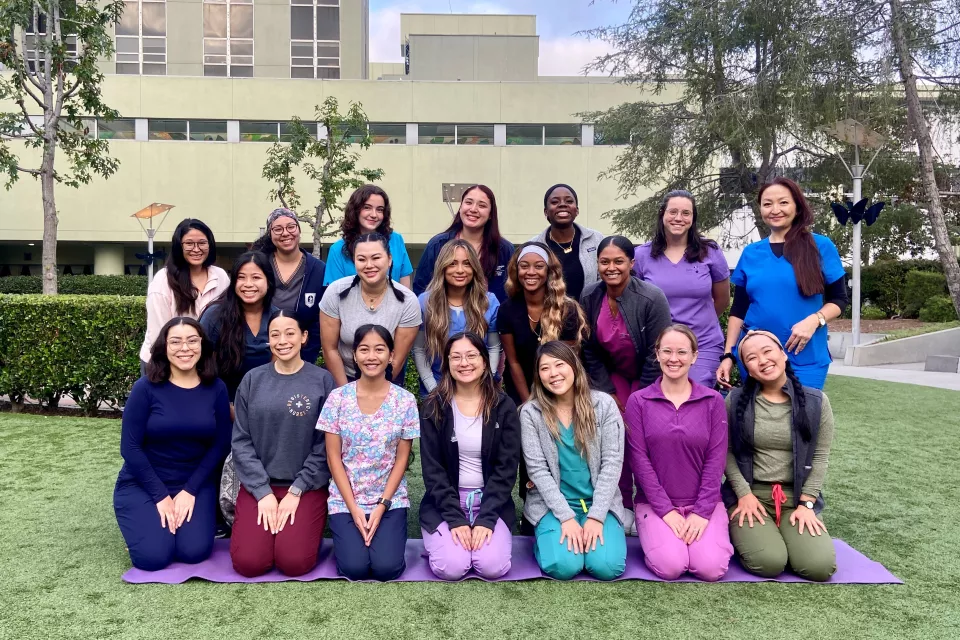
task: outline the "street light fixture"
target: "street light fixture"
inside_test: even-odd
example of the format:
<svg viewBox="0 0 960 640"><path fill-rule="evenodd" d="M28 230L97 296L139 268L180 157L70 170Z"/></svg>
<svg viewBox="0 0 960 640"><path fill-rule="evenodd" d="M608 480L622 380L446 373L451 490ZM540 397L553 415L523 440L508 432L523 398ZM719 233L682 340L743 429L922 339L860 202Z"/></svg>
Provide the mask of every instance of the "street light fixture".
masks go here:
<svg viewBox="0 0 960 640"><path fill-rule="evenodd" d="M147 235L148 247L148 251L146 258L148 269L148 283L151 281L154 273L154 240L155 234L163 223L169 212L175 206L172 205L154 202L130 216L136 218L141 227ZM163 216L155 228L153 225L153 218L162 214ZM144 219L148 220L148 226L144 227L142 220Z"/></svg>

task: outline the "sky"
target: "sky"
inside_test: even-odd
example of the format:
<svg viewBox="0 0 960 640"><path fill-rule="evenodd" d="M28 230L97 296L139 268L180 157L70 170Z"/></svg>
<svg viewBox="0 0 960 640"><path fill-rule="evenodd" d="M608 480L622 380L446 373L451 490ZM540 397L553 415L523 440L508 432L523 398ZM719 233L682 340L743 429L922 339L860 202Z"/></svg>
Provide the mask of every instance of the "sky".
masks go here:
<svg viewBox="0 0 960 640"><path fill-rule="evenodd" d="M595 0L593 4L588 0L506 0L484 1L462 0L370 0L370 60L376 62L400 62L400 13L476 13L499 14L535 14L537 18L537 31L540 37L539 75L581 75L584 66L609 49L605 43L587 40L584 36L573 35L580 30L623 23L632 4L624 0Z"/></svg>

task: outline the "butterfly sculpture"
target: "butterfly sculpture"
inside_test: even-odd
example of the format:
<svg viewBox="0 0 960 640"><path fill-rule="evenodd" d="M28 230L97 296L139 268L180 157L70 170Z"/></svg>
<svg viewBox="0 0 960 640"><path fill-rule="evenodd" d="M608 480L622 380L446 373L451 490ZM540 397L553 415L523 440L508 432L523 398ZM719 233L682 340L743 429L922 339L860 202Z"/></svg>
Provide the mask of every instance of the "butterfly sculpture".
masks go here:
<svg viewBox="0 0 960 640"><path fill-rule="evenodd" d="M855 224L863 221L869 226L876 222L880 212L885 206L885 202L876 202L867 209L869 199L865 198L855 203L845 203L831 202L831 207L840 224L845 226L850 219Z"/></svg>
<svg viewBox="0 0 960 640"><path fill-rule="evenodd" d="M161 249L153 253L135 253L136 258L143 261L147 265L151 265L154 261L163 262L167 256L166 251Z"/></svg>

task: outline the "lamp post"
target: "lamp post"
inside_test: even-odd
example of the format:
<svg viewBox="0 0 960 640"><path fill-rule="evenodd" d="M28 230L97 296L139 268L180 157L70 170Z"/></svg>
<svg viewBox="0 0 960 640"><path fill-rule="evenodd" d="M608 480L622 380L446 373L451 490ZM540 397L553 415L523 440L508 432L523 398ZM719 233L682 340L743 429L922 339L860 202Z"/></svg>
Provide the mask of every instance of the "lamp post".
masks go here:
<svg viewBox="0 0 960 640"><path fill-rule="evenodd" d="M853 119L846 119L821 128L828 135L839 141L852 145L854 150L854 157L852 165L848 165L840 153L836 154L846 168L852 179L853 187L853 202L858 203L862 198L862 181L886 141L885 137ZM861 274L861 250L862 229L860 220L855 220L853 226L852 249L852 342L855 347L860 342ZM860 161L860 147L877 149L865 168Z"/></svg>
<svg viewBox="0 0 960 640"><path fill-rule="evenodd" d="M161 203L152 203L146 207L131 215L131 217L135 217L147 236L148 252L147 256L148 278L148 284L151 282L154 274L154 240L155 234L163 223L169 212L175 206ZM153 222L153 218L162 214L163 216L158 225L154 229ZM142 222L143 218L148 220L148 226L145 228Z"/></svg>

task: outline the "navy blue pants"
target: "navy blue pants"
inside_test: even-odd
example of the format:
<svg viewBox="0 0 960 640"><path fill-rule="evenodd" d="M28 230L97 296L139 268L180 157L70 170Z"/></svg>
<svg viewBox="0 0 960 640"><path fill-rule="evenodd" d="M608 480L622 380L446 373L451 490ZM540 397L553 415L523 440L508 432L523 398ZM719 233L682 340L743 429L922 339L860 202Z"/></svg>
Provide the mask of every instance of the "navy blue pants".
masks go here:
<svg viewBox="0 0 960 640"><path fill-rule="evenodd" d="M139 569L153 571L164 568L173 562L198 563L208 558L212 551L215 533L217 490L213 483L204 484L195 497L195 506L190 522L185 521L172 535L167 527L161 527L159 512L153 499L139 484L129 482L115 486L114 505L117 521L128 549L133 566ZM174 498L178 490L169 493Z"/></svg>
<svg viewBox="0 0 960 640"><path fill-rule="evenodd" d="M385 581L398 578L405 568L405 547L407 539L407 508L396 508L386 512L382 518L369 547L365 546L363 538L349 513L331 514L328 520L333 537L334 555L338 573L351 580L374 580Z"/></svg>

